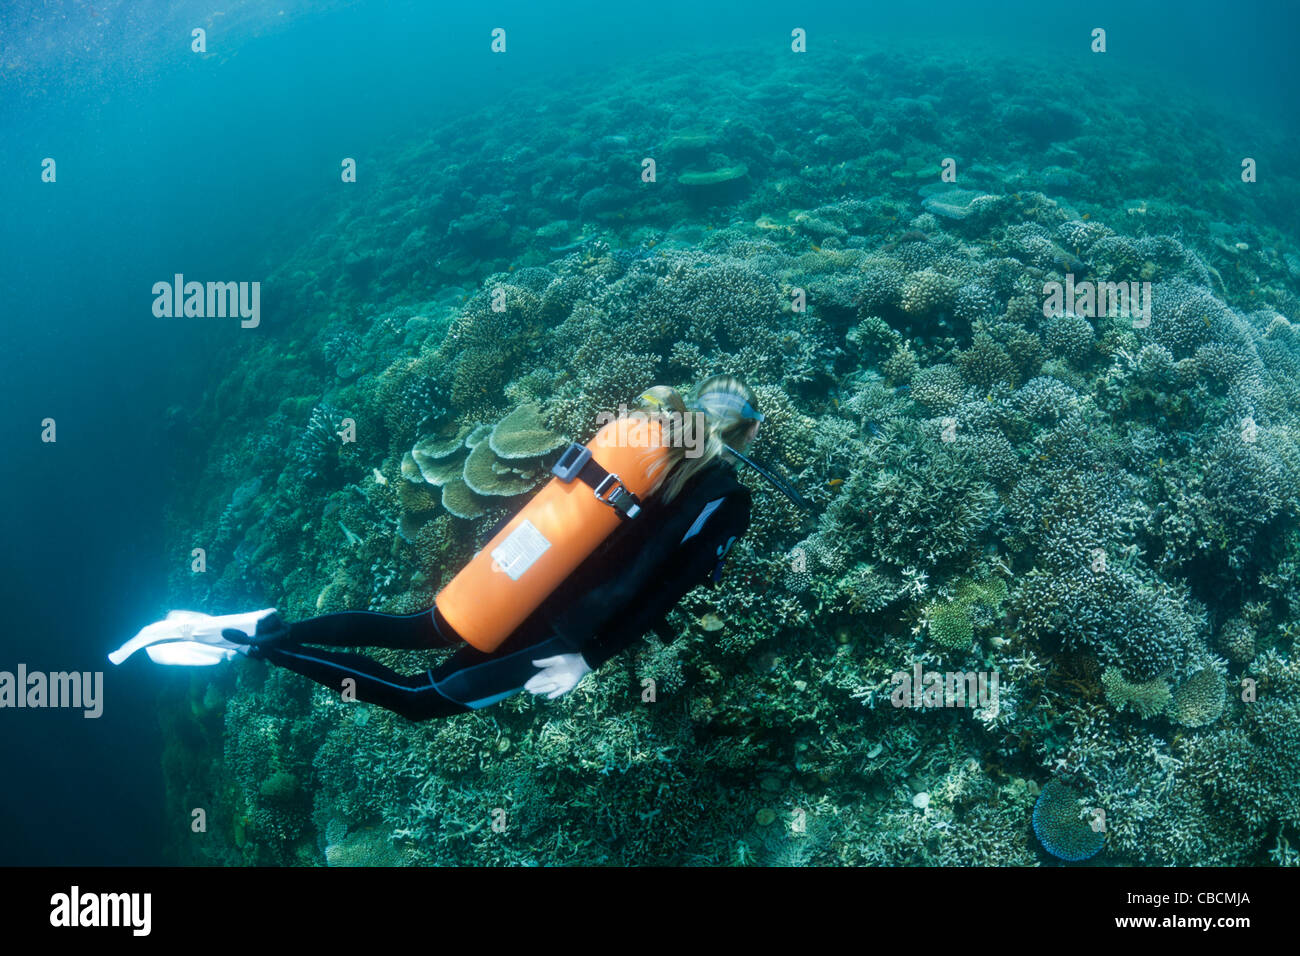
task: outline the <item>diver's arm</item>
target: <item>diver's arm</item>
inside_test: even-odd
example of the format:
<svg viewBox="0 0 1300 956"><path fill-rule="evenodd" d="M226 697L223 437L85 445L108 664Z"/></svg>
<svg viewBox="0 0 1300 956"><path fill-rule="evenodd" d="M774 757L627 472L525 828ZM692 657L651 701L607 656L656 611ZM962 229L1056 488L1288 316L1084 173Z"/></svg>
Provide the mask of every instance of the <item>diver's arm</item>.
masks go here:
<svg viewBox="0 0 1300 956"><path fill-rule="evenodd" d="M702 512L692 509L684 528L674 527L671 540L677 544L662 561L637 576L640 586L621 606L617 618L610 618L581 645L581 655L588 666L594 670L639 639L686 594L707 580L723 561L731 543L743 535L749 524L749 493L742 487L726 496L720 505L709 512L700 527L684 543L682 539L692 528ZM625 590L627 582L619 581L620 591Z"/></svg>

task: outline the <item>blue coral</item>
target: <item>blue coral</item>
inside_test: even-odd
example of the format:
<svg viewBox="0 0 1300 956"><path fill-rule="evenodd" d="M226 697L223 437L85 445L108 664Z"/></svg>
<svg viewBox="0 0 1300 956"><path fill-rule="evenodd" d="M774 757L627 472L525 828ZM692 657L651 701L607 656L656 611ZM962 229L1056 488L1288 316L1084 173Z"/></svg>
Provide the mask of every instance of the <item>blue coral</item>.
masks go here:
<svg viewBox="0 0 1300 956"><path fill-rule="evenodd" d="M1044 849L1059 859L1069 862L1079 862L1093 857L1102 849L1105 839L1104 833L1094 828L1081 812L1081 797L1072 787L1054 780L1047 783L1035 804L1032 816L1033 829Z"/></svg>

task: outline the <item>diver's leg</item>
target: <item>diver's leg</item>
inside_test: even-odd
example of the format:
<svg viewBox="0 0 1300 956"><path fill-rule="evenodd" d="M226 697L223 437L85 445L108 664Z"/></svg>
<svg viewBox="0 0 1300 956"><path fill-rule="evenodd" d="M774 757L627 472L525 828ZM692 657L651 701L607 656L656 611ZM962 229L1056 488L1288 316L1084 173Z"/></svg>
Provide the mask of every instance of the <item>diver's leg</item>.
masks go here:
<svg viewBox="0 0 1300 956"><path fill-rule="evenodd" d="M445 636L435 622L435 611L431 608L413 614L395 615L366 611L351 611L332 613L290 623L278 618L264 629L260 625L255 640L260 645L281 642L337 647L368 646L396 649L419 649L458 644L458 638Z"/></svg>
<svg viewBox="0 0 1300 956"><path fill-rule="evenodd" d="M469 647L463 648L430 672L433 685L444 698L473 710L485 707L520 692L528 680L539 672L532 660L548 656L574 652L568 643L557 637L551 638L512 649L510 640L495 652L488 654Z"/></svg>
<svg viewBox="0 0 1300 956"><path fill-rule="evenodd" d="M269 643L255 643L250 648L248 656L279 665L309 678L326 687L341 693L348 687L354 688L357 699L384 707L412 720L423 720L468 711L469 707L446 697L435 687L430 671L420 675L401 675L375 660L362 655L307 647L282 640Z"/></svg>

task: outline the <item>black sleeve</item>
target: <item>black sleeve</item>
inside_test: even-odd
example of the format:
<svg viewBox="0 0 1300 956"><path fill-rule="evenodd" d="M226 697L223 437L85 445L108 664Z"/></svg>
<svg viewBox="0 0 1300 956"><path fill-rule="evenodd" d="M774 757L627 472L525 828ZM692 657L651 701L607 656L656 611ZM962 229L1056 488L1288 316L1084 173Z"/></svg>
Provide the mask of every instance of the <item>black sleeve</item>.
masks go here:
<svg viewBox="0 0 1300 956"><path fill-rule="evenodd" d="M645 544L630 567L603 586L588 593L556 619L555 630L578 649L593 671L642 636L688 592L703 582L719 567L730 545L746 531L749 522L750 494L743 486L738 486L720 498L701 502L698 507L677 509Z"/></svg>

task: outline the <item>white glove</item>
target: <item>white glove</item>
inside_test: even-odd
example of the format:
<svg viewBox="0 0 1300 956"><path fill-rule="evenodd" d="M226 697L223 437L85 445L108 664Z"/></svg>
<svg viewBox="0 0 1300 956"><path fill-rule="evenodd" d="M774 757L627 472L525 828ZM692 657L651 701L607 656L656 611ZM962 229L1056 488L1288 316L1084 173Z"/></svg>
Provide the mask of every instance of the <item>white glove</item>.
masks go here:
<svg viewBox="0 0 1300 956"><path fill-rule="evenodd" d="M535 695L546 694L549 699L555 699L571 691L591 670L580 653L557 655L531 661L541 670L526 682L524 688Z"/></svg>

